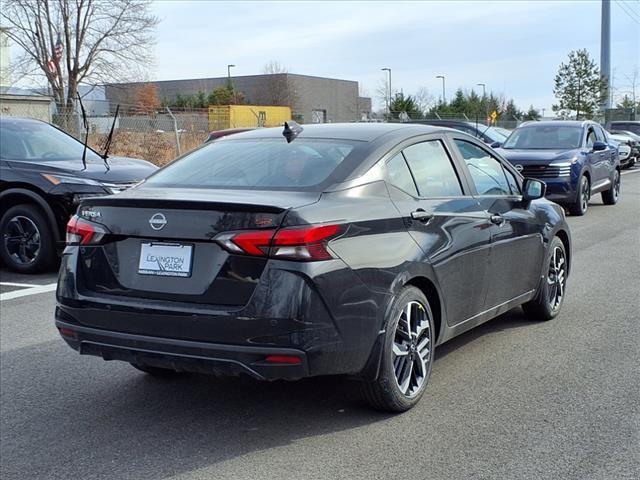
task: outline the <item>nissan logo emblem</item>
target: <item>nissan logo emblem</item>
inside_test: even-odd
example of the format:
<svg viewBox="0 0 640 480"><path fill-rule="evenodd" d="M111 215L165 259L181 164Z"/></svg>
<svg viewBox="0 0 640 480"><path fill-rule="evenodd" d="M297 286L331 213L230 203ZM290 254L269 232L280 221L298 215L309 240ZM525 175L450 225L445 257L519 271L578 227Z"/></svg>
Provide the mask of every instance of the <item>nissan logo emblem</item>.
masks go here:
<svg viewBox="0 0 640 480"><path fill-rule="evenodd" d="M516 166L515 164L515 168L518 172L522 172L523 168L523 166L519 164L517 164Z"/></svg>
<svg viewBox="0 0 640 480"><path fill-rule="evenodd" d="M149 223L151 227L151 228L157 231L162 229L167 223L166 217L161 213L156 213L149 219Z"/></svg>

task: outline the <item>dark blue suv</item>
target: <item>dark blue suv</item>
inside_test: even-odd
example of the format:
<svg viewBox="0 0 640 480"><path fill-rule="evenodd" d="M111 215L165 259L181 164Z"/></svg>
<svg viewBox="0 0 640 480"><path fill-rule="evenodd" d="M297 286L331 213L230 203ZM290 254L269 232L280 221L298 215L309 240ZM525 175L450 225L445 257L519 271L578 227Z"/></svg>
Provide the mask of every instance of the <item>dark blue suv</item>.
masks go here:
<svg viewBox="0 0 640 480"><path fill-rule="evenodd" d="M603 201L607 206L617 203L620 190L620 169L617 148L609 143L608 135L599 124L589 121L543 121L541 122L526 122L513 131L498 150L523 176L540 179L546 183L547 198L563 205L574 215L585 215L591 195L601 193Z"/></svg>

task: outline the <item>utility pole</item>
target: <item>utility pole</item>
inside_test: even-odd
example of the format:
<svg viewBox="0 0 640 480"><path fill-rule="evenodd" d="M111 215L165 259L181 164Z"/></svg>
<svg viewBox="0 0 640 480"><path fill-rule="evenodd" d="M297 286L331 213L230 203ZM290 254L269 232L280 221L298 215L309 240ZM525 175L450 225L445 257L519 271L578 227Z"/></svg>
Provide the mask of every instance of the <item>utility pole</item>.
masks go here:
<svg viewBox="0 0 640 480"><path fill-rule="evenodd" d="M237 66L233 64L229 64L228 66L227 64L228 76L228 88L231 90L234 101L237 105L237 99L235 93L235 89L233 84L231 80L231 68Z"/></svg>
<svg viewBox="0 0 640 480"><path fill-rule="evenodd" d="M612 102L612 88L611 81L610 58L611 47L610 44L611 40L610 27L611 23L610 16L610 0L601 0L602 4L601 15L601 40L600 63L600 75L606 79L607 90L602 107L605 109L611 108Z"/></svg>

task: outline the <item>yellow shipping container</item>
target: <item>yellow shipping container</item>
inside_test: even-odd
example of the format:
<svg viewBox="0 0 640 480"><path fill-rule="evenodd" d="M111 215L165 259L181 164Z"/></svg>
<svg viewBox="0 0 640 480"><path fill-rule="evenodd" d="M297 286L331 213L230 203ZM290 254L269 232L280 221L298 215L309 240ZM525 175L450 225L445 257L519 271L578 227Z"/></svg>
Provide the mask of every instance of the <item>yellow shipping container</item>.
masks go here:
<svg viewBox="0 0 640 480"><path fill-rule="evenodd" d="M291 120L291 108L283 106L267 106L245 105L210 105L208 109L208 122L210 131L232 128L257 127L274 127L282 125L285 122Z"/></svg>

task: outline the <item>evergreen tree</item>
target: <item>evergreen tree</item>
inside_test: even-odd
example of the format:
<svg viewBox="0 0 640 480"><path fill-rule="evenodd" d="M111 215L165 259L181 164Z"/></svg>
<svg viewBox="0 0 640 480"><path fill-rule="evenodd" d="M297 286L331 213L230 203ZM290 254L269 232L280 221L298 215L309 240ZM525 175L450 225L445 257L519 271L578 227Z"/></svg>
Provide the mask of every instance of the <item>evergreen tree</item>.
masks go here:
<svg viewBox="0 0 640 480"><path fill-rule="evenodd" d="M582 116L591 117L606 97L607 89L606 79L602 77L596 64L590 57L586 49L569 52L568 64L562 63L555 78L553 91L559 103L553 106L554 113L560 110L570 110L576 112L576 119Z"/></svg>

